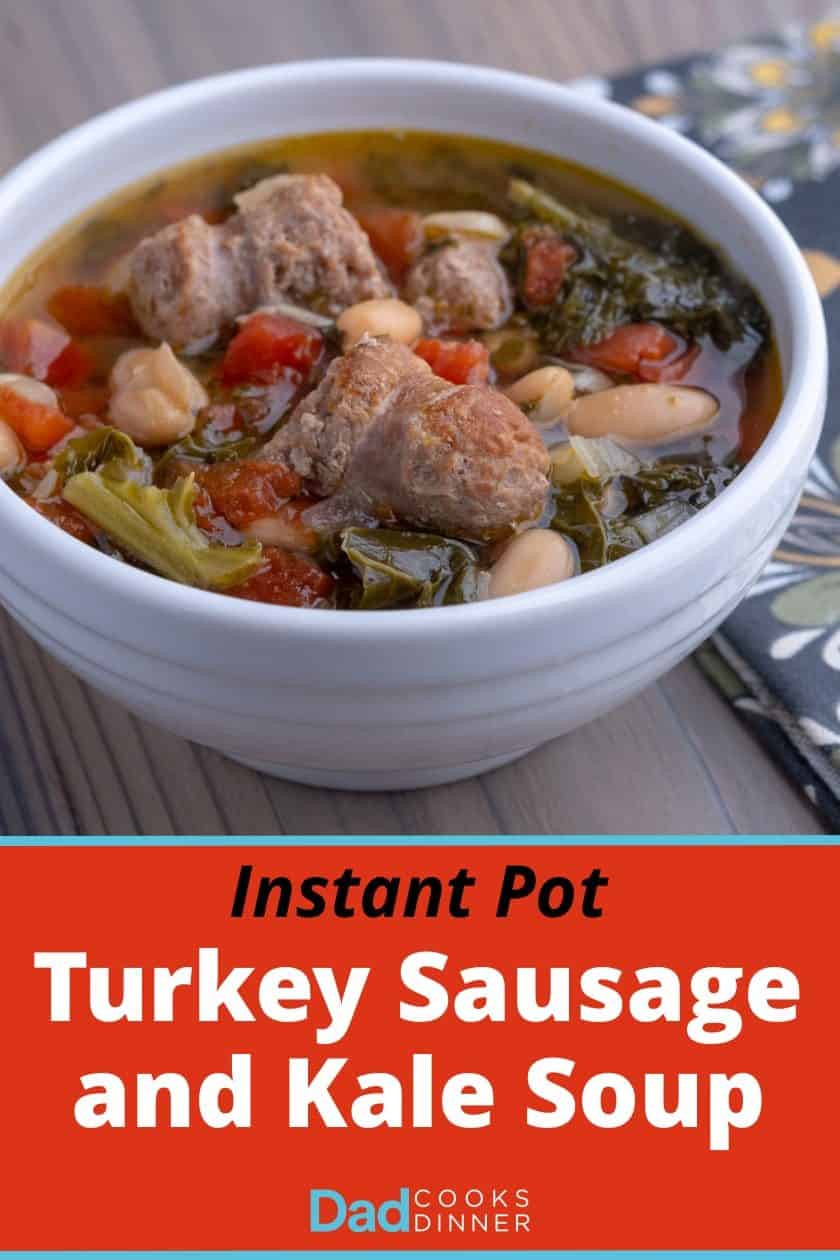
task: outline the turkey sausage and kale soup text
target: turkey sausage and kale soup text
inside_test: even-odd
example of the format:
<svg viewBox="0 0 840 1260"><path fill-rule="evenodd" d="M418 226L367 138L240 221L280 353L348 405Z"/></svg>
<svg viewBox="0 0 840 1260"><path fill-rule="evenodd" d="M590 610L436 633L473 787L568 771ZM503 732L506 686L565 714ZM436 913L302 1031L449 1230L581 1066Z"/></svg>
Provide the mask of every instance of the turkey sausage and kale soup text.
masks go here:
<svg viewBox="0 0 840 1260"><path fill-rule="evenodd" d="M7 484L38 512L88 546L173 580L243 599L282 605L374 609L435 606L509 595L568 579L633 552L685 522L724 489L759 445L779 408L780 377L766 314L753 293L686 227L623 188L541 154L484 141L422 134L356 133L275 141L183 166L102 204L51 242L11 283L0 324L0 469Z"/></svg>

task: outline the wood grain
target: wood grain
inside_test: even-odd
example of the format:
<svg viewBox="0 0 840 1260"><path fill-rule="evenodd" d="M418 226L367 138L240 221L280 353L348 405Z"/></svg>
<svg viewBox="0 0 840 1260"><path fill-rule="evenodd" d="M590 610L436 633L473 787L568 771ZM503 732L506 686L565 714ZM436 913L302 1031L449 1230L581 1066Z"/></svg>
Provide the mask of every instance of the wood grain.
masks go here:
<svg viewBox="0 0 840 1260"><path fill-rule="evenodd" d="M262 776L146 725L80 683L40 651L10 620L0 615L0 831L4 834L409 834L800 833L818 829L811 811L689 661L618 711L543 748L517 764L467 783L411 793L349 794L307 789ZM108 107L182 79L272 61L345 55L403 55L487 63L555 78L614 73L631 65L715 47L800 17L817 17L825 0L703 0L702 4L650 0L399 0L0 0L0 167L7 167L69 127Z"/></svg>

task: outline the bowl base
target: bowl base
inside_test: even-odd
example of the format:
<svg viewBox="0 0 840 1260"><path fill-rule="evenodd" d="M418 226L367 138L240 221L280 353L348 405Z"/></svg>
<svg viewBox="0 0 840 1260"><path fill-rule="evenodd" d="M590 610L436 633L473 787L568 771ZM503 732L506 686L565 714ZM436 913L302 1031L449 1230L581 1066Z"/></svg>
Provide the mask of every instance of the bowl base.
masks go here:
<svg viewBox="0 0 840 1260"><path fill-rule="evenodd" d="M309 786L330 788L347 791L392 791L417 789L442 785L474 777L515 761L532 751L535 746L476 761L439 767L391 770L353 770L323 769L284 765L235 756L231 758L248 767L269 775Z"/></svg>

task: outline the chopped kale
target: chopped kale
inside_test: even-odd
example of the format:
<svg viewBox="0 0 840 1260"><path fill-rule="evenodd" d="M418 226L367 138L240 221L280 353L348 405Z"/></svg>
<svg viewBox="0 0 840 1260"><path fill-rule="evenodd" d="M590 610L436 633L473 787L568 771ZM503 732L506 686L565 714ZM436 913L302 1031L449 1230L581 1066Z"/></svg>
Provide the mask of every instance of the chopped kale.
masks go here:
<svg viewBox="0 0 840 1260"><path fill-rule="evenodd" d="M504 256L515 267L522 253L521 232L536 220L550 223L577 249L577 259L570 265L563 289L551 306L532 313L531 318L545 350L556 353L603 340L622 324L639 321L659 321L681 336L694 340L707 334L721 350L747 337L763 340L768 334L767 315L749 289L724 271L714 254L677 224L649 221L637 215L623 215L613 223L592 213L573 210L522 179L511 179L509 187L510 199L526 214Z"/></svg>
<svg viewBox="0 0 840 1260"><path fill-rule="evenodd" d="M186 459L205 464L211 464L244 458L252 452L259 442L255 435L240 433L238 437L225 441L213 440L213 430L207 427L203 430L189 435L166 449L155 466L155 479L160 482L165 479L165 473L172 462Z"/></svg>
<svg viewBox="0 0 840 1260"><path fill-rule="evenodd" d="M151 476L151 462L142 450L137 447L129 436L113 427L100 427L80 437L72 439L54 460L53 465L62 483L83 472L94 471L103 465L118 462L123 468L125 475L140 481L149 481Z"/></svg>
<svg viewBox="0 0 840 1260"><path fill-rule="evenodd" d="M224 590L244 582L258 570L262 561L262 546L254 540L230 547L211 542L197 526L194 505L197 491L193 475L180 479L170 490L141 484L122 475L124 470L119 461L112 461L95 471L84 471L70 478L64 489L64 498L98 526L119 549L161 575L183 583L208 589Z"/></svg>
<svg viewBox="0 0 840 1260"><path fill-rule="evenodd" d="M479 571L474 552L464 543L435 535L388 529L350 528L341 534L341 548L362 583L350 596L352 606L367 610L400 607L419 607L470 602L479 596Z"/></svg>
<svg viewBox="0 0 840 1260"><path fill-rule="evenodd" d="M629 474L620 474L603 481L585 476L554 491L552 527L576 543L584 572L629 554L669 532L714 499L736 475L736 470L728 467L707 467L697 464L658 463Z"/></svg>

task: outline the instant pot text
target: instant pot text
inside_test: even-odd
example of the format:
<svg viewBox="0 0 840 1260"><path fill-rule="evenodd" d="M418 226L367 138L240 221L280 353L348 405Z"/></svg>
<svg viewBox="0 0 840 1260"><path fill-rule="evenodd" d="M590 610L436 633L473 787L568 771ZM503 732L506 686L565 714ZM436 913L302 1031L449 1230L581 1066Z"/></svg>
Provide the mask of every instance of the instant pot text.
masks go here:
<svg viewBox="0 0 840 1260"><path fill-rule="evenodd" d="M35 951L36 983L44 984L45 1013L51 1023L222 1025L231 1031L213 1071L198 1076L178 1070L111 1072L100 1062L81 1074L69 1121L85 1129L252 1127L260 1108L270 1109L288 1129L488 1128L501 1106L527 1129L615 1129L636 1121L657 1130L694 1129L710 1151L729 1151L734 1133L757 1125L764 1107L760 1081L741 1061L710 1054L715 1071L624 1070L602 1059L594 1073L572 1051L579 1028L610 1024L668 1026L694 1047L720 1047L736 1041L745 1029L794 1021L799 1013L800 983L793 970L776 964L752 970L715 961L684 974L656 958L634 959L630 965L603 959L596 940L608 878L596 867L582 877L540 876L529 866L508 865L502 870L494 907L497 918L529 912L557 919L575 911L592 920L594 965L562 961L562 928L558 928L557 958L530 965L491 966L466 952L458 959L429 945L404 954L399 960L347 957L339 966L283 960L262 967L207 944L163 966L112 965L82 949ZM451 876L358 877L348 868L334 878L314 875L295 884L281 876L255 876L250 866L239 868L231 914L235 917L317 917L328 910L339 918L466 915L475 878L464 867ZM440 1023L464 1027L517 1024L523 1030L515 1045L521 1059L518 1091L497 1091L493 1071L479 1070L480 1040L459 1037L444 1069L426 1043L426 1027ZM237 1027L261 1021L276 1025L280 1054L258 1074ZM354 1053L353 1034L358 1024L377 1035L366 1051ZM295 1053L281 1056L284 1025L295 1039ZM539 1031L540 1055L528 1054L529 1027ZM659 1058L655 1026L648 1041L651 1070ZM556 1030L556 1042L546 1054L546 1028Z"/></svg>

